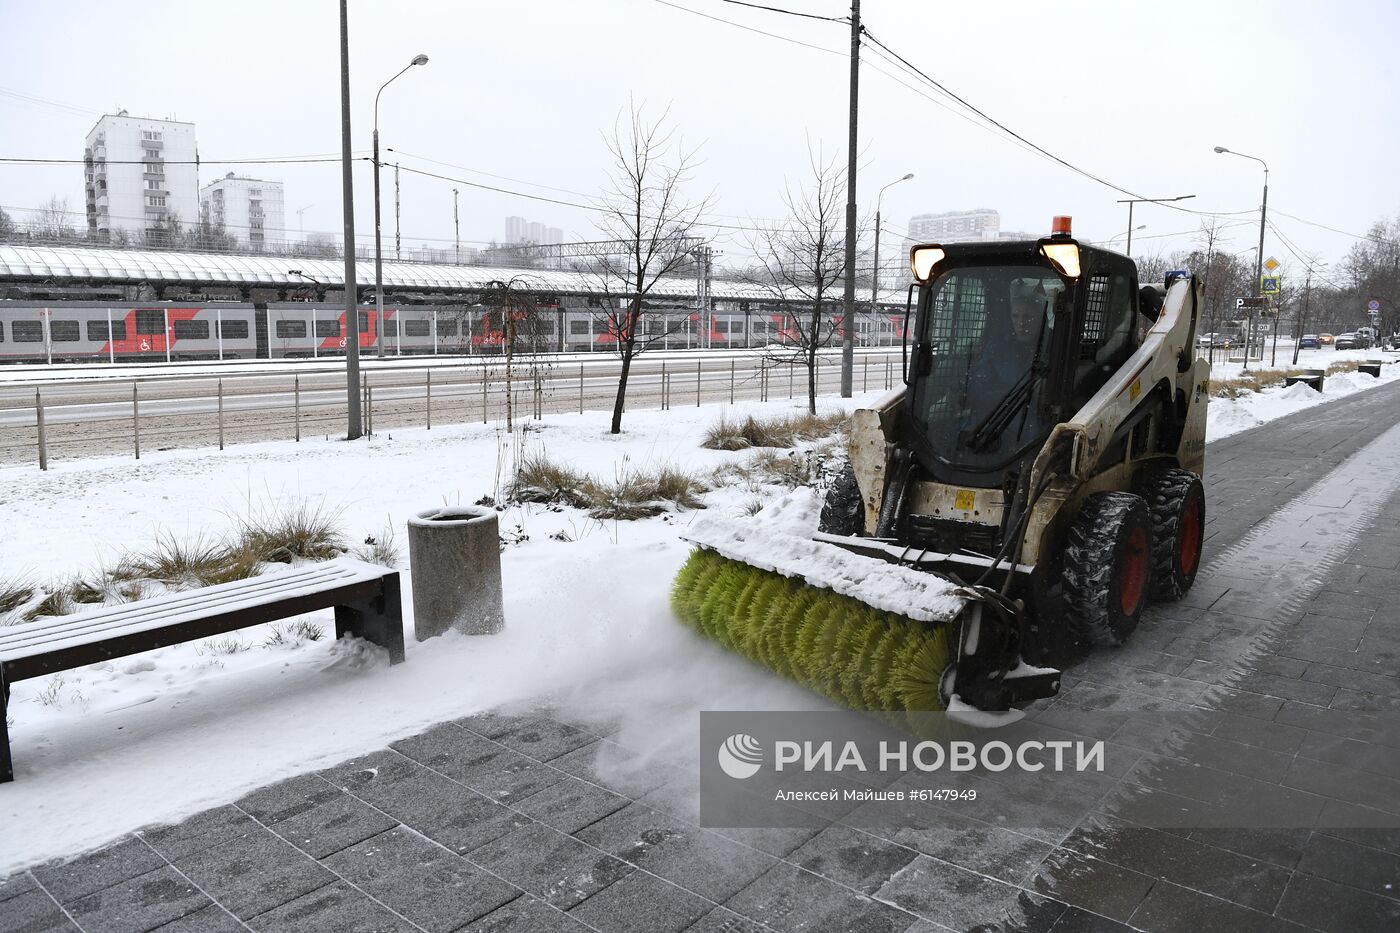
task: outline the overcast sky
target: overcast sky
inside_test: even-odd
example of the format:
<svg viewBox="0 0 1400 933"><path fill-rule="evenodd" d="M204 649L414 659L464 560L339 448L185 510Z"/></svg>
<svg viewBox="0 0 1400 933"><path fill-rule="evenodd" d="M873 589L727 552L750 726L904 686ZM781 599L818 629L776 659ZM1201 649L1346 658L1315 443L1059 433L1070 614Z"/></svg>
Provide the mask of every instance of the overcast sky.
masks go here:
<svg viewBox="0 0 1400 933"><path fill-rule="evenodd" d="M349 11L354 145L369 153L374 91L420 51L431 57L385 90L380 107L381 145L398 149L403 165L451 176L459 182L402 174L404 245L452 245L452 187L460 188L463 245L504 239L504 217L518 215L564 229L567 240L597 238L593 215L584 210L471 187L472 183L574 202L596 197L608 171L604 137L633 96L655 115L664 109L701 158L689 190L697 198L713 194L718 249L738 258L747 227L781 217L783 184L803 182L808 145L845 160L849 25L780 15L716 0L516 0L512 2L351 1ZM1374 220L1400 214L1400 91L1394 45L1400 35L1400 5L1391 0L1316 2L1058 2L865 0L862 19L875 37L968 102L1064 160L1144 197L1198 196L1184 205L1211 212L1257 211L1263 178L1258 163L1211 151L1216 144L1264 158L1271 168L1270 217L1293 245L1337 264L1354 239L1302 221L1363 234ZM244 0L236 4L159 0L0 1L0 156L81 159L84 136L104 111L193 121L202 160L339 155L340 144L338 5L334 0ZM886 230L902 230L914 213L987 207L1000 210L1003 229L1048 232L1051 214L1072 214L1078 235L1103 241L1127 230L1124 196L967 119L937 93L867 50L861 76L859 201L872 214L877 189L909 171L916 179L890 188L882 199ZM285 182L289 234L302 207L306 232L341 230L339 164L236 166L239 171ZM0 165L0 205L21 221L53 192L82 210L82 169ZM1135 212L1134 252L1188 248L1201 217L1146 204ZM356 233L372 234L371 168L356 167ZM1257 240L1257 212L1227 218L1229 247L1243 252ZM769 0L772 5L835 18L850 13L842 0ZM1270 230L1265 251L1297 269L1288 247ZM385 230L392 235L392 171L385 171ZM233 168L209 164L200 171L202 184Z"/></svg>

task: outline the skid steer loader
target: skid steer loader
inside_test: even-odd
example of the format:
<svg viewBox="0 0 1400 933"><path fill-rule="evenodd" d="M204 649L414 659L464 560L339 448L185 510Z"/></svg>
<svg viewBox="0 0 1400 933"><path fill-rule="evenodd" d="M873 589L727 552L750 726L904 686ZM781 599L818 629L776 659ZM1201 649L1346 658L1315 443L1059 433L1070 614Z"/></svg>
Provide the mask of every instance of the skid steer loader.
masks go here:
<svg viewBox="0 0 1400 933"><path fill-rule="evenodd" d="M908 683L933 679L943 709L997 713L1058 692L1061 666L1088 645L1117 646L1132 632L1148 598L1177 599L1191 587L1200 563L1204 517L1203 470L1209 364L1193 353L1202 293L1193 275L1140 288L1132 259L1074 241L1068 218L1056 217L1052 235L1033 241L919 245L910 250L912 278L905 315L905 386L853 415L848 427L849 464L828 492L814 539L818 546L776 591L764 578L771 561L736 578L698 568L707 560L758 562L703 540L672 594L679 615L755 659L854 705L935 707L931 691L910 693ZM759 604L812 599L804 590L825 585L811 565L825 562L829 548L941 576L949 581L961 607L946 618L911 613L859 622L860 578L870 571L844 570L844 609L782 620L784 607ZM945 638L945 651L908 648L899 640ZM821 671L820 651L841 655L841 671ZM881 624L879 635L847 630ZM947 661L940 672L909 669ZM729 629L713 620L730 612Z"/></svg>

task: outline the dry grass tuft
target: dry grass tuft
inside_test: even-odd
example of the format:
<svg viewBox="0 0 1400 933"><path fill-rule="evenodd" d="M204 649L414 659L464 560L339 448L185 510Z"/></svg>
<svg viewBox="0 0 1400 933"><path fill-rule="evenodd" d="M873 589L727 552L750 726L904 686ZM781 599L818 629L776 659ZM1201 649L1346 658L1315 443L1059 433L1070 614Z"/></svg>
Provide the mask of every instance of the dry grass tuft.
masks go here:
<svg viewBox="0 0 1400 933"><path fill-rule="evenodd" d="M748 416L740 423L731 422L722 417L719 422L708 429L701 446L710 449L734 451L755 447L776 448L791 448L801 441L808 441L832 435L843 427L848 417L843 413L820 415L802 413L781 415L764 419Z"/></svg>
<svg viewBox="0 0 1400 933"><path fill-rule="evenodd" d="M303 503L280 512L244 519L239 526L236 547L265 562L290 563L295 560L329 560L347 552L336 516L320 507Z"/></svg>

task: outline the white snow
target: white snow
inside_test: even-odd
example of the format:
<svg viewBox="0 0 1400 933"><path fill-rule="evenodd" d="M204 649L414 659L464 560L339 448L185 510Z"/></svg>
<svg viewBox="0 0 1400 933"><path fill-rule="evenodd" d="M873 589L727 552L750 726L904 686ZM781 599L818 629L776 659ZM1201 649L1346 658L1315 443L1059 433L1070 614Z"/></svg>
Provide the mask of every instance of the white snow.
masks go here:
<svg viewBox="0 0 1400 933"><path fill-rule="evenodd" d="M693 765L697 714L700 709L815 709L826 701L706 642L675 621L669 610L669 590L697 518L740 518L756 498L774 503L785 489L726 487L707 494L708 509L634 522L595 522L576 510L527 505L501 513L501 532L518 543L502 554L508 626L497 636L412 641L411 573L404 567L407 663L388 668L378 650L359 642L334 643L331 612L308 616L328 632L322 641L266 646L268 626L201 643L182 645L13 685L9 718L17 780L0 786L0 876L36 861L76 852L143 825L181 818L283 777L335 763L440 722L511 702L551 701L572 716L622 720L621 742L669 765ZM603 477L666 462L701 473L754 455L703 450L698 439L727 409L731 418L791 410L785 401L628 413L621 437L606 434L607 415L553 416L512 438L493 425L399 430L364 442L318 441L260 443L218 450L150 452L139 461L118 457L54 462L46 474L29 467L0 467L0 580L64 578L110 566L123 551L146 549L164 532L185 540L218 538L251 513L307 503L334 514L353 542L391 527L407 559L406 518L417 511L499 493L514 458L535 450ZM1322 397L1308 390L1274 391L1234 402L1211 399L1209 434L1213 439L1379 381L1332 377ZM811 521L814 499L795 495L769 512L789 534ZM1389 366L1381 382L1400 377L1400 366Z"/></svg>
<svg viewBox="0 0 1400 933"><path fill-rule="evenodd" d="M1400 379L1400 365L1389 355L1379 378L1357 372L1341 373L1324 377L1324 392L1319 393L1302 383L1287 387L1273 387L1235 399L1211 398L1207 411L1207 440L1217 440L1317 404ZM1212 378L1223 379L1238 375L1241 368L1240 364L1216 365L1212 372ZM1358 358L1374 358L1380 356L1374 351L1356 351ZM1309 368L1313 365L1308 359L1300 359L1299 368ZM1251 371L1264 372L1257 364L1252 364ZM1325 368L1326 361L1321 361L1316 368Z"/></svg>
<svg viewBox="0 0 1400 933"><path fill-rule="evenodd" d="M817 490L805 488L794 491L748 519L706 515L682 536L724 556L850 596L876 608L930 623L953 620L966 603L955 583L934 575L810 540L817 529L822 502Z"/></svg>

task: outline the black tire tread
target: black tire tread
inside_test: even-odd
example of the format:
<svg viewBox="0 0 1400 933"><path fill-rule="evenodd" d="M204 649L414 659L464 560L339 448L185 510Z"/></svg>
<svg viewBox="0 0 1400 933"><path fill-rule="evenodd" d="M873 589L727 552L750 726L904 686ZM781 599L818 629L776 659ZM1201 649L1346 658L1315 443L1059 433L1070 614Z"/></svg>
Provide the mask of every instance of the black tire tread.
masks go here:
<svg viewBox="0 0 1400 933"><path fill-rule="evenodd" d="M1168 468L1152 471L1141 486L1151 516L1152 526L1150 597L1158 601L1174 601L1180 599L1190 588L1192 580L1180 587L1173 570L1178 548L1177 531L1183 513L1182 507L1194 484L1201 482L1196 474L1180 468Z"/></svg>
<svg viewBox="0 0 1400 933"><path fill-rule="evenodd" d="M1092 645L1108 647L1121 645L1126 636L1114 630L1107 609L1115 564L1114 557L1118 527L1130 520L1134 511L1141 511L1143 519L1151 521L1147 507L1141 496L1130 493L1113 491L1092 494L1086 499L1067 536L1064 566L1064 575L1072 628Z"/></svg>
<svg viewBox="0 0 1400 933"><path fill-rule="evenodd" d="M852 465L848 461L829 489L820 514L818 530L824 533L849 536L864 534L864 504Z"/></svg>

